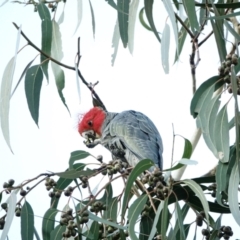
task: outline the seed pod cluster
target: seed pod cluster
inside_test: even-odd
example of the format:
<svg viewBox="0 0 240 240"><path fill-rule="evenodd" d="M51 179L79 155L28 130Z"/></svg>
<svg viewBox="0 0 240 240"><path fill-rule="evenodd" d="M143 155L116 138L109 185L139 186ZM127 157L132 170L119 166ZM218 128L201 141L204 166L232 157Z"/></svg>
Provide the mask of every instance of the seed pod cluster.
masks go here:
<svg viewBox="0 0 240 240"><path fill-rule="evenodd" d="M224 82L226 82L229 94L230 93L232 93L231 78L231 65L237 65L238 63L238 56L235 54L228 54L226 57L226 59L221 65L218 69L219 74L222 78L223 77ZM237 94L240 95L240 76L236 76L237 80L237 84L238 88Z"/></svg>
<svg viewBox="0 0 240 240"><path fill-rule="evenodd" d="M97 214L99 212L103 210L104 212L106 210L106 206L103 202L99 201L96 201L91 205L90 210L91 212L95 212Z"/></svg>
<svg viewBox="0 0 240 240"><path fill-rule="evenodd" d="M5 216L1 218L0 219L0 229L1 231L4 227L5 223Z"/></svg>
<svg viewBox="0 0 240 240"><path fill-rule="evenodd" d="M8 191L6 192L9 193L11 192L11 188L12 188L15 182L13 179L11 179L9 180L7 181L9 182L4 182L3 184L3 188Z"/></svg>
<svg viewBox="0 0 240 240"><path fill-rule="evenodd" d="M152 187L156 186L157 182L162 182L162 183L164 182L164 178L162 174L162 173L159 168L155 168L153 172L149 173L149 172L145 174L142 178L142 180L141 180L143 184L149 183L147 184L150 184L148 185Z"/></svg>
<svg viewBox="0 0 240 240"><path fill-rule="evenodd" d="M19 206L17 206L15 210L15 215L16 217L20 217L21 215L21 207Z"/></svg>
<svg viewBox="0 0 240 240"><path fill-rule="evenodd" d="M2 209L4 209L7 213L8 205L6 202L1 204Z"/></svg>
<svg viewBox="0 0 240 240"><path fill-rule="evenodd" d="M201 226L200 227L203 225L203 221L205 217L205 214L202 210L200 213L199 211L199 215L198 213L196 217L196 222L197 226Z"/></svg>
<svg viewBox="0 0 240 240"><path fill-rule="evenodd" d="M211 232L207 229L202 229L202 235L205 236L205 240L209 240L211 235Z"/></svg>
<svg viewBox="0 0 240 240"><path fill-rule="evenodd" d="M81 175L80 177L79 177L82 182L82 188L87 188L88 186L88 177L86 176Z"/></svg>
<svg viewBox="0 0 240 240"><path fill-rule="evenodd" d="M121 174L125 172L125 170L128 166L129 165L125 162L120 160L113 160L115 161L110 161L106 166L106 171L102 172L103 175L106 175L106 173L110 176L111 176L117 173L121 173Z"/></svg>
<svg viewBox="0 0 240 240"><path fill-rule="evenodd" d="M208 186L208 190L212 191L211 195L214 199L216 197L217 185L218 184L214 183Z"/></svg>
<svg viewBox="0 0 240 240"><path fill-rule="evenodd" d="M79 220L80 224L83 224L88 222L89 220L89 214L87 210L84 211L80 213L82 214L79 214L80 218Z"/></svg>
<svg viewBox="0 0 240 240"><path fill-rule="evenodd" d="M62 233L62 235L64 238L75 237L77 234L77 229L76 231L77 225L73 220L69 220L67 224L65 232Z"/></svg>
<svg viewBox="0 0 240 240"><path fill-rule="evenodd" d="M233 232L230 226L221 226L220 230L219 228L218 237L219 239L223 237L223 239L227 239L226 240L230 239L231 236L233 236Z"/></svg>
<svg viewBox="0 0 240 240"><path fill-rule="evenodd" d="M74 220L73 215L73 209L70 208L70 209L65 212L64 212L61 214L60 225L68 225L68 222L72 220Z"/></svg>
<svg viewBox="0 0 240 240"><path fill-rule="evenodd" d="M45 184L46 188L47 191L48 189L48 191L57 185L56 184L56 183L54 179L50 178L46 178Z"/></svg>
<svg viewBox="0 0 240 240"><path fill-rule="evenodd" d="M71 195L74 190L74 188L70 186L64 191L64 195L68 197Z"/></svg>

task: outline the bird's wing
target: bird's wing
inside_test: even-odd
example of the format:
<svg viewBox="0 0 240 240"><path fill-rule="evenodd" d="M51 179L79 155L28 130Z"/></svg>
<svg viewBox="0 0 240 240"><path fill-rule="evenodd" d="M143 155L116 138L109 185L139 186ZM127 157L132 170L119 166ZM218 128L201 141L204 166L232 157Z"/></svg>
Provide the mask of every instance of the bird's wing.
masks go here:
<svg viewBox="0 0 240 240"><path fill-rule="evenodd" d="M127 148L135 155L141 160L144 159L152 159L162 170L162 155L163 149L162 140L159 133L157 129L153 123L148 117L143 114L139 112L131 111L127 111L120 113L115 117L111 120L109 127L111 137L116 137L120 139L125 146Z"/></svg>

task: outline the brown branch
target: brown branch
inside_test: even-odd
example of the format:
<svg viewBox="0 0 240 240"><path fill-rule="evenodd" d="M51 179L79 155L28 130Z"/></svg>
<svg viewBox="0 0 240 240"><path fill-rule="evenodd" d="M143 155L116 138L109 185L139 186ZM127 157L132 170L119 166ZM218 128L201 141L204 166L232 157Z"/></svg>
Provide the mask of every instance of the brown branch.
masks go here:
<svg viewBox="0 0 240 240"><path fill-rule="evenodd" d="M185 29L192 39L195 37L194 35L185 24L179 16L175 13L175 16L176 18Z"/></svg>
<svg viewBox="0 0 240 240"><path fill-rule="evenodd" d="M45 53L40 49L24 34L22 30L21 31L21 35L23 36L30 46L31 46L40 53L53 62L63 67L71 70L76 71L75 67L70 66L62 63L53 58L47 54ZM92 84L87 82L84 78L79 69L78 70L78 74L83 83L86 85L91 92L92 94L95 98L100 104L103 109L106 110L106 108L105 106L98 95L95 91ZM78 46L78 63L79 65L81 54L80 56L80 51ZM13 22L13 24L19 31L19 28L16 23Z"/></svg>

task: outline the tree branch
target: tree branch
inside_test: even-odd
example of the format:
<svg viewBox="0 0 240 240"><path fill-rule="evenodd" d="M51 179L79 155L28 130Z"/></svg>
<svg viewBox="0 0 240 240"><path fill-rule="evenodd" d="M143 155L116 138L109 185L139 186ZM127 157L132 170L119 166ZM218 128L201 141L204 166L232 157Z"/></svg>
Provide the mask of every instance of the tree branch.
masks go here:
<svg viewBox="0 0 240 240"><path fill-rule="evenodd" d="M21 35L23 36L30 46L31 46L40 53L53 62L63 67L71 70L76 71L75 67L70 66L62 63L53 58L47 54L45 53L34 44L23 32L24 31L21 31ZM91 92L92 94L104 110L106 110L106 108L105 106L96 92L95 93L94 87L96 84L94 85L90 83L87 82L84 78L79 69L78 70L78 74L83 83L86 85ZM77 56L78 54L78 62L77 60L78 65L79 65L81 54L80 56L80 51L78 46L78 51ZM19 28L16 23L13 22L13 24L19 31Z"/></svg>

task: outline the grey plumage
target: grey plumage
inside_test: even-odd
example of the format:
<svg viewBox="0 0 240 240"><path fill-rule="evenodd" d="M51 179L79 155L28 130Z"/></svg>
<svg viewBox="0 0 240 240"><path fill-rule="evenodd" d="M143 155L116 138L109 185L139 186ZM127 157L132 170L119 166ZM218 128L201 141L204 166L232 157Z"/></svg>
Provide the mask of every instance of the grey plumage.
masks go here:
<svg viewBox="0 0 240 240"><path fill-rule="evenodd" d="M120 153L124 152L124 159L128 161L131 166L135 166L139 161L145 159L149 159L153 160L156 165L162 170L163 159L162 158L163 149L162 140L160 135L157 129L153 123L148 117L143 114L139 112L133 111L126 111L119 113L106 113L106 118L104 121L102 128L101 144L111 151L116 158L120 156L116 156L116 152Z"/></svg>

